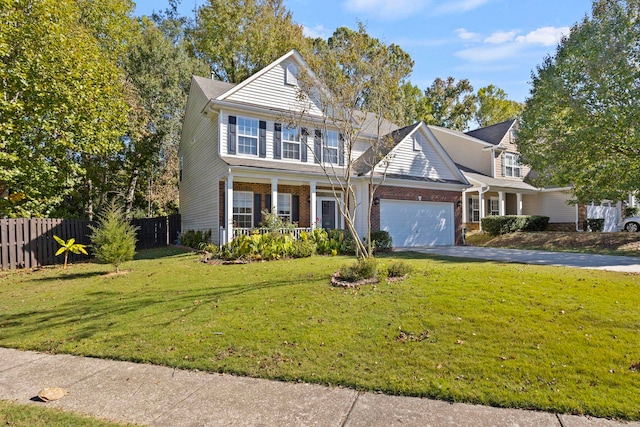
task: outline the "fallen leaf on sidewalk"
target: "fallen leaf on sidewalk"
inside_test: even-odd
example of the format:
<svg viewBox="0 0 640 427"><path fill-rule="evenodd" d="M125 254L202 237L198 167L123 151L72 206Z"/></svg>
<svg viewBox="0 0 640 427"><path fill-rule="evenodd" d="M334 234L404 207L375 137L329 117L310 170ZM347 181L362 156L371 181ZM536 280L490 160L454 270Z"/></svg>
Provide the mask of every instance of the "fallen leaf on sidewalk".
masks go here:
<svg viewBox="0 0 640 427"><path fill-rule="evenodd" d="M38 398L44 402L46 402L60 399L69 393L66 389L55 387L51 388L45 388L38 392Z"/></svg>

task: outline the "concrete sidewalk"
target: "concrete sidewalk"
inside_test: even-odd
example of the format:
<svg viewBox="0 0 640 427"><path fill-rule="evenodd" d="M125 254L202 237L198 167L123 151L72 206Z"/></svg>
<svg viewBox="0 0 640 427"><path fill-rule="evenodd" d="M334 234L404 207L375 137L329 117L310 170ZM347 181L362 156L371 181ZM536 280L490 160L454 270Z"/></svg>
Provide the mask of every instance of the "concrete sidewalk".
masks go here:
<svg viewBox="0 0 640 427"><path fill-rule="evenodd" d="M413 251L427 254L505 262L511 262L529 264L561 266L633 273L640 273L640 258L634 257L602 255L593 254L512 249L468 246L444 246L440 247L417 247L395 248L394 251Z"/></svg>
<svg viewBox="0 0 640 427"><path fill-rule="evenodd" d="M359 392L353 390L300 383L287 383L226 375L177 370L170 368L65 355L51 355L0 348L0 399L22 404L32 404L53 407L117 421L157 426L418 426L495 426L612 427L619 426L640 427L640 423L625 423L595 418L498 408ZM35 397L40 390L47 387L63 387L70 393L59 400L43 403Z"/></svg>

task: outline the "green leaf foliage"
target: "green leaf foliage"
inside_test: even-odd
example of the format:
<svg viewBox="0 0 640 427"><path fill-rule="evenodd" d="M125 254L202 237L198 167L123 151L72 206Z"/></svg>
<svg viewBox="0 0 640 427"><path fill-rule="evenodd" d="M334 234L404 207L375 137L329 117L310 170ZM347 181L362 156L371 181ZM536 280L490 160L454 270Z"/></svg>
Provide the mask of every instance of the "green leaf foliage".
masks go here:
<svg viewBox="0 0 640 427"><path fill-rule="evenodd" d="M307 42L302 32L302 26L293 22L292 16L280 0L209 0L199 8L196 26L191 32L196 56L204 58L211 68L212 72L218 80L239 83L292 49L304 51Z"/></svg>
<svg viewBox="0 0 640 427"><path fill-rule="evenodd" d="M99 215L97 226L90 226L92 231L91 238L91 246L94 254L98 260L113 265L118 273L119 267L122 263L133 259L137 240L136 235L137 228L133 226L126 220L121 208L112 200Z"/></svg>
<svg viewBox="0 0 640 427"><path fill-rule="evenodd" d="M574 25L569 35L561 41L554 56L548 56L533 74L533 86L519 125L518 142L523 161L539 172L538 186L571 186L578 201L610 199L615 200L623 199L640 188L640 111L637 104L640 97L640 2L636 0L598 0L593 3L592 16Z"/></svg>
<svg viewBox="0 0 640 427"><path fill-rule="evenodd" d="M477 100L477 109L474 116L475 121L479 127L485 127L519 117L523 108L523 104L508 99L507 94L504 90L491 84L485 87L479 89L476 96Z"/></svg>

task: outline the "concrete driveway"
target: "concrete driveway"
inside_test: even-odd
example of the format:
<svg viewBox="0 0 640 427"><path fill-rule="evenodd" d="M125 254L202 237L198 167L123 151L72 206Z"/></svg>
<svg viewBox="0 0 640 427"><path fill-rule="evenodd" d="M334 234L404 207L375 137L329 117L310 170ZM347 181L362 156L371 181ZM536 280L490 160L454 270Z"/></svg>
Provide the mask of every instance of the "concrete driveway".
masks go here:
<svg viewBox="0 0 640 427"><path fill-rule="evenodd" d="M631 257L562 252L493 248L469 246L445 246L441 247L415 247L395 248L394 251L412 251L426 254L486 260L504 262L572 267L634 273L640 273L640 258Z"/></svg>

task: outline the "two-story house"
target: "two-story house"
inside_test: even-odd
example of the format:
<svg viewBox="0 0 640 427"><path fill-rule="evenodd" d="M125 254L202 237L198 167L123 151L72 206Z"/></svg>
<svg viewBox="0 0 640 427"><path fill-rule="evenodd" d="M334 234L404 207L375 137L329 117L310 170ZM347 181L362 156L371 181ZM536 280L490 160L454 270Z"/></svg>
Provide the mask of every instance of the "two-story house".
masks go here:
<svg viewBox="0 0 640 427"><path fill-rule="evenodd" d="M339 213L346 196L337 183L344 177L345 159L345 142L338 128L332 126L319 102L302 95L298 83L299 70L308 70L308 66L297 51L291 51L240 84L232 84L194 76L191 82L179 152L180 166L180 206L183 230L212 230L212 242L222 244L260 225L263 210L271 210L286 220L297 223L300 228L344 228L344 220ZM349 199L356 209L356 229L361 236L365 236L369 220L373 230L387 230L393 238L394 246L448 245L460 243L462 238L462 193L470 184L427 126L419 123L401 129L388 122L383 122L384 138L392 142L388 151L389 164L370 164L371 143L379 138L375 117L363 114L356 118L360 137L353 143L352 194ZM375 191L371 212L366 208L373 188L370 183L381 184Z"/></svg>
<svg viewBox="0 0 640 427"><path fill-rule="evenodd" d="M480 226L481 219L490 215L544 215L550 218L549 229L572 231L581 229L586 213L584 206L571 205L567 203L571 198L570 188L537 188L525 182L525 178L530 172L529 167L521 163L518 149L515 143L515 119L464 133L436 126L428 126L438 140L461 170L472 186L464 191L463 200L463 223L468 230L477 230Z"/></svg>

